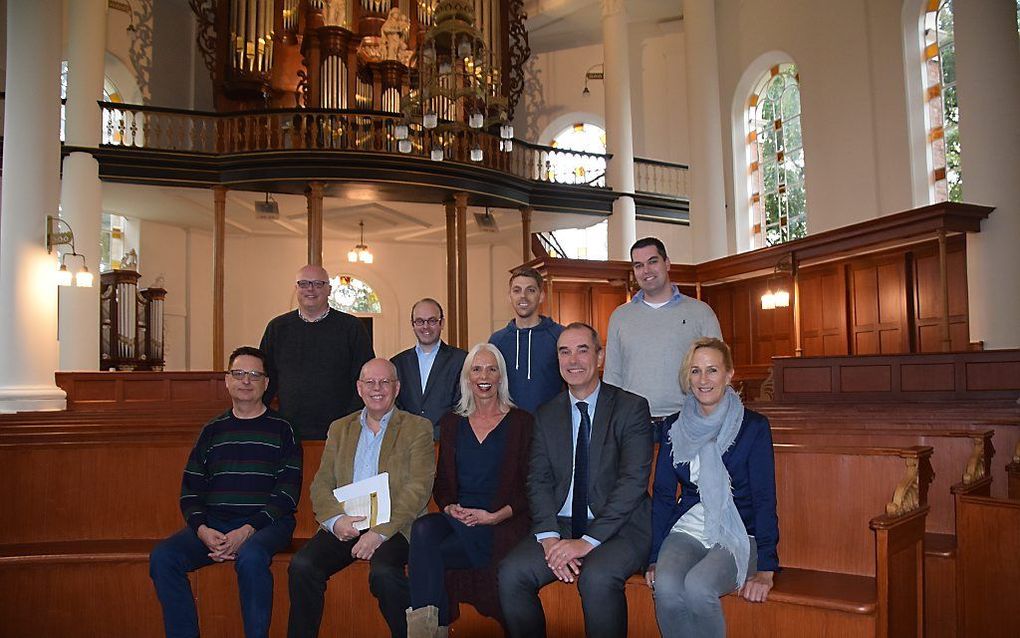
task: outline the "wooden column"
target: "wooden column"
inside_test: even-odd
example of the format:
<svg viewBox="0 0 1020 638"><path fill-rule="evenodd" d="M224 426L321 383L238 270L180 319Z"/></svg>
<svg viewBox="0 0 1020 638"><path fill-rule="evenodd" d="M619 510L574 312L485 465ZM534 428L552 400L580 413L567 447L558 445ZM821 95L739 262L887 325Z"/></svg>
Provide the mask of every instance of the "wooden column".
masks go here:
<svg viewBox="0 0 1020 638"><path fill-rule="evenodd" d="M450 344L456 347L461 347L459 340L458 323L457 282L456 210L454 201L450 200L445 203L446 221L447 274L447 339Z"/></svg>
<svg viewBox="0 0 1020 638"><path fill-rule="evenodd" d="M799 278L799 268L795 257L791 254L791 271L793 291L793 312L794 354L797 358L802 356L801 327L801 314L800 301Z"/></svg>
<svg viewBox="0 0 1020 638"><path fill-rule="evenodd" d="M468 320L467 313L468 309L467 294L467 267L466 216L468 195L464 192L459 192L454 195L454 200L456 211L457 233L457 255L458 303L458 329L460 348L468 349Z"/></svg>
<svg viewBox="0 0 1020 638"><path fill-rule="evenodd" d="M224 291L225 229L225 212L227 188L222 186L213 186L214 202L213 248L213 306L212 329L212 370L221 370L225 364L224 357Z"/></svg>
<svg viewBox="0 0 1020 638"><path fill-rule="evenodd" d="M949 299L946 233L945 229L939 229L938 236L939 277L941 300L941 316L942 352L951 352L950 316Z"/></svg>
<svg viewBox="0 0 1020 638"><path fill-rule="evenodd" d="M308 256L307 263L311 265L322 266L322 218L324 186L322 182L313 181L308 183L306 191L307 207L307 221L308 233L307 238Z"/></svg>
<svg viewBox="0 0 1020 638"><path fill-rule="evenodd" d="M531 221L533 208L529 206L524 206L520 208L522 227L522 263L527 263L532 259L531 242Z"/></svg>

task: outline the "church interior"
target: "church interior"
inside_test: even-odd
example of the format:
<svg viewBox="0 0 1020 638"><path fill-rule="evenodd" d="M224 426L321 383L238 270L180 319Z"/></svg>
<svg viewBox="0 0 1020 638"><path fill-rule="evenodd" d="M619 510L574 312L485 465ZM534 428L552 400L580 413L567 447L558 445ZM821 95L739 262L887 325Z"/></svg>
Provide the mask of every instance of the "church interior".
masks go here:
<svg viewBox="0 0 1020 638"><path fill-rule="evenodd" d="M431 296L446 309L444 341L467 350L507 324L509 273L523 264L543 274L546 293L541 312L560 323L589 322L604 339L611 312L638 292L628 249L639 237L659 237L669 251L671 282L713 308L735 361L734 386L747 404L770 418L775 446L782 570L766 604L723 598L729 636L1013 636L1020 625L1020 349L1020 0L32 0L0 0L3 164L0 217L0 465L8 469L11 506L0 530L0 636L156 636L163 630L147 557L156 541L180 528L180 473L202 424L231 404L222 383L227 353L258 342L269 319L298 307L292 275L305 264L322 265L331 277L330 306L359 317L378 356L389 357L416 343L409 316L416 301ZM365 564L335 576L327 593L322 635L385 635L386 626L371 600ZM218 565L192 575L203 636L242 635L233 569ZM542 591L550 637L584 634L578 588L561 582ZM638 574L627 582L629 636L658 636L651 592ZM272 636L286 635L288 551L276 555ZM462 637L502 635L499 624L464 605L450 633ZM303 501L294 537L295 548L315 533L317 524ZM305 488L323 453L321 440L304 442Z"/></svg>

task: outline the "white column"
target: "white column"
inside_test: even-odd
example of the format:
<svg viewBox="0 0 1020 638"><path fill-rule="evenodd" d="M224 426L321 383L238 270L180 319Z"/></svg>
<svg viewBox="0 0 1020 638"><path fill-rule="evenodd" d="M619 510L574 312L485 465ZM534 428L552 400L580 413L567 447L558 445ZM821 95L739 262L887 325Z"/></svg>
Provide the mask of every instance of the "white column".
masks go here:
<svg viewBox="0 0 1020 638"><path fill-rule="evenodd" d="M47 253L45 244L46 214L57 214L60 158L59 125L59 89L61 25L61 1L7 2L7 67L2 185L0 200L0 370L0 412L64 408L66 394L54 384L54 372L58 364L57 332L57 294L54 280L55 258Z"/></svg>
<svg viewBox="0 0 1020 638"><path fill-rule="evenodd" d="M85 256L88 270L95 275L93 288L61 287L59 293L59 366L61 370L99 370L99 292L99 247L102 207L102 191L97 160L88 152L75 152L64 158L61 191L61 217L74 229L77 251ZM105 0L71 0L68 4L68 78L65 129L65 145L94 149L100 144L102 121L98 101L102 99L103 88L107 6Z"/></svg>
<svg viewBox="0 0 1020 638"><path fill-rule="evenodd" d="M1016 247L1020 234L1020 182L1017 178L1020 161L1020 128L1017 124L1017 105L1020 101L1020 56L1016 27L1016 7L1013 0L955 0L954 6L961 149L962 189L964 201L996 207L977 234L967 236L967 262L970 340L983 341L986 349L1020 347L1020 250Z"/></svg>
<svg viewBox="0 0 1020 638"><path fill-rule="evenodd" d="M723 174L722 130L720 109L715 11L715 0L684 0L684 28L688 107L688 127L690 138L690 216L693 239L693 262L700 262L725 256L727 252L725 198Z"/></svg>
<svg viewBox="0 0 1020 638"><path fill-rule="evenodd" d="M608 251L610 259L630 261L629 249L636 239L635 205L633 197L634 187L634 158L632 126L627 16L624 0L602 0L602 21L605 79L605 108L607 143L607 150L613 157L607 168L608 185L617 193L623 194L614 201L613 213L608 222Z"/></svg>

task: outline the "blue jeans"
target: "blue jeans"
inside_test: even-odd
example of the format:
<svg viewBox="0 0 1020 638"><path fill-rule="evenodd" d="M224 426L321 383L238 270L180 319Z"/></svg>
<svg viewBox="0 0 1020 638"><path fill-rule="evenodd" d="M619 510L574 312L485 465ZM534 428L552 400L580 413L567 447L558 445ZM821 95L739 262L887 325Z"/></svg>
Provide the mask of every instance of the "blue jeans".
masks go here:
<svg viewBox="0 0 1020 638"><path fill-rule="evenodd" d="M718 544L709 549L691 535L683 532L671 532L662 544L656 565L653 595L657 622L662 638L725 638L726 632L720 597L736 589L737 570L733 555ZM752 577L756 572L757 559L755 538L749 536L750 550L747 577Z"/></svg>
<svg viewBox="0 0 1020 638"><path fill-rule="evenodd" d="M163 610L164 625L167 638L195 638L199 636L198 618L193 595L187 574L214 562L208 555L210 551L189 526L156 545L150 556L150 574ZM273 578L269 568L272 556L289 545L295 525L294 516L287 516L259 530L243 543L238 551L234 566L237 573L239 593L245 636L249 638L264 638L268 636L273 600ZM207 526L225 533L242 526L246 520L223 521L209 518Z"/></svg>

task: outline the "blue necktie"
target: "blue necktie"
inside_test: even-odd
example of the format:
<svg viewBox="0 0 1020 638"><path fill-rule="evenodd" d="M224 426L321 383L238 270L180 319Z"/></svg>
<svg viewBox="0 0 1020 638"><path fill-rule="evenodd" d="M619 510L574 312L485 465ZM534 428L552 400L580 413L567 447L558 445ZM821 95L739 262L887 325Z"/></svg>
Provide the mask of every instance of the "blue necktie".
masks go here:
<svg viewBox="0 0 1020 638"><path fill-rule="evenodd" d="M572 538L579 539L585 534L588 520L588 499L587 495L588 479L589 445L591 433L591 423L586 402L577 402L576 406L580 413L580 423L575 450L571 519Z"/></svg>

